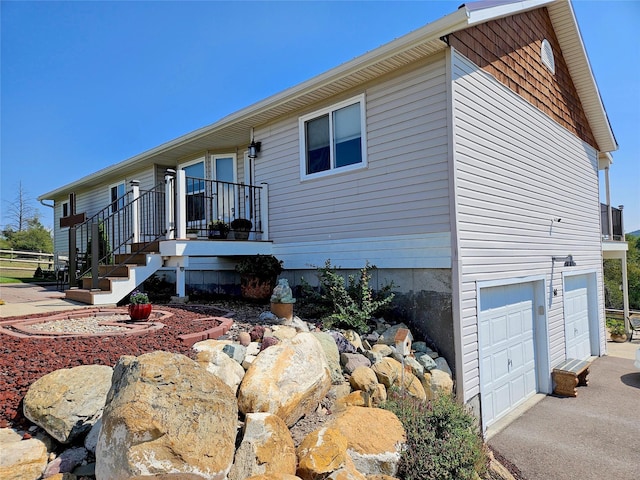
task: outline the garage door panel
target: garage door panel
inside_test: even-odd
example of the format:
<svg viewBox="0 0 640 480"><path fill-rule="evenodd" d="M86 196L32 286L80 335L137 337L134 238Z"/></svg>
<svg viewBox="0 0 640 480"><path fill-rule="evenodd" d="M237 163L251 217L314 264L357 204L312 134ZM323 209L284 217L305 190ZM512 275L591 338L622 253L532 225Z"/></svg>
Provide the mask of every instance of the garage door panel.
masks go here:
<svg viewBox="0 0 640 480"><path fill-rule="evenodd" d="M480 353L482 369L481 376L483 418L485 425L490 424L536 392L536 378L534 336L534 283L519 284L480 289Z"/></svg>
<svg viewBox="0 0 640 480"><path fill-rule="evenodd" d="M589 325L589 302L588 275L575 276L565 277L565 297L564 301L565 309L565 329L567 356L569 358L584 359L591 355L591 349Z"/></svg>

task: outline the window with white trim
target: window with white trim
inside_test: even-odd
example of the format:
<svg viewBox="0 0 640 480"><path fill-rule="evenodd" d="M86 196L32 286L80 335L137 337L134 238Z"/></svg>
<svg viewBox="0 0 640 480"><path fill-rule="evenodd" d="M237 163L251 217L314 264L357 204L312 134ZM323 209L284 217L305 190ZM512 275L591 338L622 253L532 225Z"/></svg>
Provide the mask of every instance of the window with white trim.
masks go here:
<svg viewBox="0 0 640 480"><path fill-rule="evenodd" d="M301 177L306 178L320 176L327 174L362 168L366 165L366 148L364 94L359 96L305 116L299 118L301 162Z"/></svg>
<svg viewBox="0 0 640 480"><path fill-rule="evenodd" d="M110 187L110 198L111 212L114 213L119 210L123 208L125 204L125 197L124 199L125 191L125 183L123 182L121 183L115 184Z"/></svg>

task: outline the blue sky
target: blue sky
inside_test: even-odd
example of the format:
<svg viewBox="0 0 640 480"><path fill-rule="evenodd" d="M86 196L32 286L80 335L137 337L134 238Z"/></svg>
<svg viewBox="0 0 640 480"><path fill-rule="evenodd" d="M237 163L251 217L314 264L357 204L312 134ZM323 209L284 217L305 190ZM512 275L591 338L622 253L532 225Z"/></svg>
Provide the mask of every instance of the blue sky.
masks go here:
<svg viewBox="0 0 640 480"><path fill-rule="evenodd" d="M228 114L325 71L456 10L463 0L408 2L397 1L315 2L232 2L198 1L191 2L1 1L1 36L0 227L8 221L5 211L16 197L19 181L40 210L44 225L52 226L52 210L37 204L35 197L215 121ZM625 231L640 229L640 15L640 1L598 1L576 0L573 4L593 70L620 149L615 153L611 173L612 205L625 204Z"/></svg>

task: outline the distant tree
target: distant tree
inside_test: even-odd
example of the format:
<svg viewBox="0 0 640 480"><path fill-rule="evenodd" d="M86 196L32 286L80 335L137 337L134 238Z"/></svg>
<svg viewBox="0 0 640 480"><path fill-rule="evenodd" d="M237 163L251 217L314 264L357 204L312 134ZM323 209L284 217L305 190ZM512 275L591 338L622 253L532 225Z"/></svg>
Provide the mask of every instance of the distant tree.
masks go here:
<svg viewBox="0 0 640 480"><path fill-rule="evenodd" d="M7 210L7 217L11 220L4 228L10 228L15 231L21 232L27 229L29 225L29 221L37 217L38 213L27 193L23 187L21 182L19 182L18 189L15 200L9 203Z"/></svg>
<svg viewBox="0 0 640 480"><path fill-rule="evenodd" d="M42 225L37 215L26 221L26 228L22 230L15 230L10 227L4 229L1 233L2 239L0 240L1 244L8 248L14 250L53 253L53 241L51 232Z"/></svg>
<svg viewBox="0 0 640 480"><path fill-rule="evenodd" d="M628 244L627 259L627 270L629 301L630 308L634 310L640 310L640 237L626 234L626 240ZM604 264L605 294L605 304L607 308L619 309L623 309L623 293L620 287L622 282L622 278L621 261L617 259L605 259Z"/></svg>

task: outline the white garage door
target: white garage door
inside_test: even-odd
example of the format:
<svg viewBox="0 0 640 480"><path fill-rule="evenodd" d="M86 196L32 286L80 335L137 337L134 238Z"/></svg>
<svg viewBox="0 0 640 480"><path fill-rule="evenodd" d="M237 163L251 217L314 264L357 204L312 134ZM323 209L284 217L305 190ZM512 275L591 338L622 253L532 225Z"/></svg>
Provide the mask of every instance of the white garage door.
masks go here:
<svg viewBox="0 0 640 480"><path fill-rule="evenodd" d="M565 289L564 293L566 346L567 350L567 358L585 359L591 355L591 349L589 325L589 310L588 279L587 275L565 277L564 281Z"/></svg>
<svg viewBox="0 0 640 480"><path fill-rule="evenodd" d="M480 357L481 361L480 374L482 401L482 415L485 428L536 392L536 369L534 349L534 283L525 283L480 289L480 308L479 323Z"/></svg>

